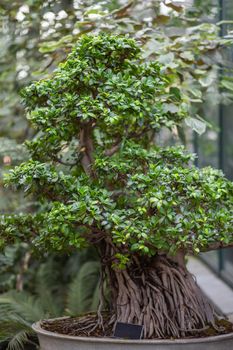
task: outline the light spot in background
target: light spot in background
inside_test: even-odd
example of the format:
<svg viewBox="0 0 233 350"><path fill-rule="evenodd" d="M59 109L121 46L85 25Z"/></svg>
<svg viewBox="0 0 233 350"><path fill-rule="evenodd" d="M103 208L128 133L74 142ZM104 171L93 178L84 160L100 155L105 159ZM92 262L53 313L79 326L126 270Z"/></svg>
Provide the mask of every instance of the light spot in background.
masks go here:
<svg viewBox="0 0 233 350"><path fill-rule="evenodd" d="M19 80L26 78L28 74L25 70L20 70L22 71L19 71L17 76Z"/></svg>
<svg viewBox="0 0 233 350"><path fill-rule="evenodd" d="M49 23L48 21L42 21L41 23L41 27L44 28L48 28L50 24Z"/></svg>
<svg viewBox="0 0 233 350"><path fill-rule="evenodd" d="M57 20L61 20L67 18L68 16L68 15L64 10L60 10L62 11L59 11L56 17Z"/></svg>
<svg viewBox="0 0 233 350"><path fill-rule="evenodd" d="M162 3L160 5L160 13L163 15L167 15L171 12L171 8L170 8L164 5L166 4Z"/></svg>
<svg viewBox="0 0 233 350"><path fill-rule="evenodd" d="M46 12L43 16L44 19L49 22L53 22L55 18L55 13L54 13L50 11L48 12Z"/></svg>
<svg viewBox="0 0 233 350"><path fill-rule="evenodd" d="M27 5L22 5L19 9L16 15L16 19L20 22L24 20L25 18L25 14L29 13L29 6Z"/></svg>
<svg viewBox="0 0 233 350"><path fill-rule="evenodd" d="M27 5L23 5L20 7L20 11L24 13L29 13L29 6Z"/></svg>

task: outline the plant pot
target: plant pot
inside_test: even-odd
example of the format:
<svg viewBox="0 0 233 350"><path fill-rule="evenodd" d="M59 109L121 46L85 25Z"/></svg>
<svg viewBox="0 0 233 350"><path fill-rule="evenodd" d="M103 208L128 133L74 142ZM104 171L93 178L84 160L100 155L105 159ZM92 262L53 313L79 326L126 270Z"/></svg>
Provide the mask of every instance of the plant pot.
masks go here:
<svg viewBox="0 0 233 350"><path fill-rule="evenodd" d="M68 336L47 331L42 329L39 322L32 325L33 330L38 334L41 350L118 350L190 350L220 350L233 349L233 333L205 338L195 338L171 340L129 340L113 338L104 338Z"/></svg>

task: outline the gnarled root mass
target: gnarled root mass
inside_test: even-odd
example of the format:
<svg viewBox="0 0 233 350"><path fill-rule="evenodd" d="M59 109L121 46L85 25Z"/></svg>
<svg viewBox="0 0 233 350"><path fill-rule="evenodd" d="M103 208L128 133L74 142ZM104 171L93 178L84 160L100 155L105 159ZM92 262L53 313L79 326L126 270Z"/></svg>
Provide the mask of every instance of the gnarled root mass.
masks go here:
<svg viewBox="0 0 233 350"><path fill-rule="evenodd" d="M135 258L130 267L124 270L114 270L105 265L105 271L102 271L101 286L101 299L98 312L93 314L88 314L81 317L47 321L43 322L42 327L48 330L64 334L83 336L112 336L117 322L138 324L144 326L144 338L172 338L191 337L215 335L232 331L232 324L223 320L218 320L218 316L213 307L201 291L192 275L187 271L186 267L164 256L158 256L152 261L148 261L143 264ZM102 272L107 272L112 294L111 299L111 310L103 312L104 302L104 296L103 283L105 274Z"/></svg>
<svg viewBox="0 0 233 350"><path fill-rule="evenodd" d="M153 265L142 268L136 264L127 270L111 271L110 278L113 290L114 290L112 301L113 307L113 315L110 322L114 326L117 322L121 322L137 324L144 326L144 338L177 338L189 336L200 331L201 332L210 326L217 327L215 324L216 314L213 307L201 291L193 277L187 270L171 260L165 257L158 257L153 261Z"/></svg>

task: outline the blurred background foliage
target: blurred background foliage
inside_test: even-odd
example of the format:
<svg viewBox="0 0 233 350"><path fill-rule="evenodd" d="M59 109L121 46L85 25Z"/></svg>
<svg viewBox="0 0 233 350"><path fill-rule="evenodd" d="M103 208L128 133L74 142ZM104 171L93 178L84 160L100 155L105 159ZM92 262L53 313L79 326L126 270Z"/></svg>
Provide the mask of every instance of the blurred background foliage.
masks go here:
<svg viewBox="0 0 233 350"><path fill-rule="evenodd" d="M160 0L107 0L103 1L93 0L17 0L13 1L1 0L0 7L0 185L0 209L2 213L17 211L33 211L36 205L31 198L25 198L23 194L13 193L3 187L2 174L29 156L23 144L25 139L35 137L35 131L30 128L20 101L20 90L32 81L46 77L64 59L80 36L84 33L98 33L103 31L129 35L137 39L143 47L145 60L156 59L161 63L166 71L172 78L172 88L179 86L183 93L191 116L182 130L173 130L172 136L164 131L156 142L171 143L177 141L192 144L193 130L200 134L205 132L215 139L218 128L216 112L220 103L230 104L232 100L233 86L232 69L226 48L232 44L233 27L231 22L219 22L219 2L214 0L188 0L184 1ZM2 343L2 348L14 349L33 348L35 340L30 330L30 324L39 318L56 316L64 314L77 314L90 310L95 310L98 293L98 280L99 272L97 258L93 252L88 250L79 255L75 253L70 256L36 256L29 244L10 247L0 254L0 311L0 340L7 341ZM211 141L206 152L212 154L214 145Z"/></svg>
<svg viewBox="0 0 233 350"><path fill-rule="evenodd" d="M32 255L28 246L26 244L7 248L4 254L0 255L1 272L0 285L0 349L35 349L39 346L37 339L31 328L31 324L37 320L65 315L71 316L83 313L87 311L93 311L97 310L99 298L99 262L94 251L90 249L78 254L73 254L69 256L59 256L54 255L45 257L38 260Z"/></svg>

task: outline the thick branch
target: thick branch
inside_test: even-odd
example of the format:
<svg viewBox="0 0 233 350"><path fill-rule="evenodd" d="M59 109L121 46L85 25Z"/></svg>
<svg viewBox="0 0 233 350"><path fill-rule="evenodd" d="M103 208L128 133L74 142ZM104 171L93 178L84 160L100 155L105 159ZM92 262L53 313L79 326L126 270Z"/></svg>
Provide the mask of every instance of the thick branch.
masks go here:
<svg viewBox="0 0 233 350"><path fill-rule="evenodd" d="M86 174L90 176L93 176L92 164L93 162L93 149L94 151L92 136L92 128L90 124L85 124L80 132L80 140L79 138L80 143L81 163Z"/></svg>
<svg viewBox="0 0 233 350"><path fill-rule="evenodd" d="M169 257L169 258L177 263L180 267L185 268L185 258L186 252L184 251L185 250L179 249L174 257Z"/></svg>
<svg viewBox="0 0 233 350"><path fill-rule="evenodd" d="M111 156L116 153L119 149L121 145L121 141L119 140L109 149L105 150L104 155L107 156Z"/></svg>

